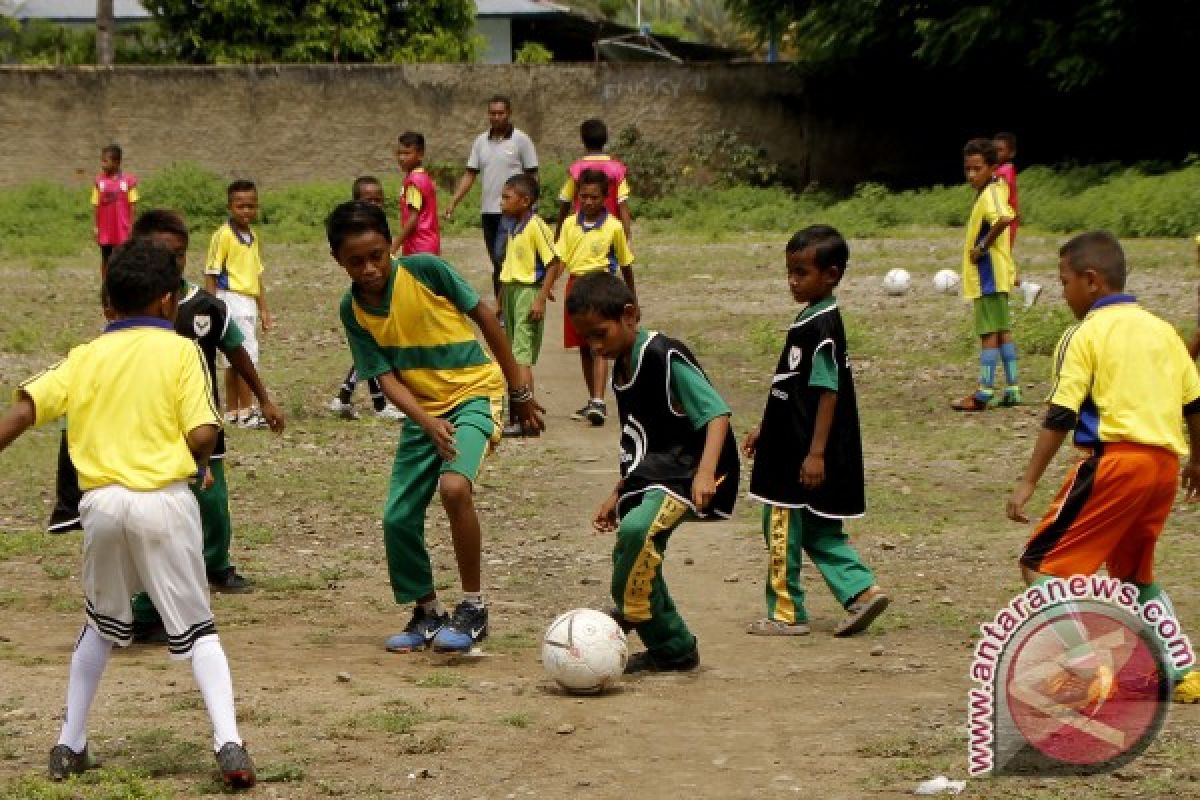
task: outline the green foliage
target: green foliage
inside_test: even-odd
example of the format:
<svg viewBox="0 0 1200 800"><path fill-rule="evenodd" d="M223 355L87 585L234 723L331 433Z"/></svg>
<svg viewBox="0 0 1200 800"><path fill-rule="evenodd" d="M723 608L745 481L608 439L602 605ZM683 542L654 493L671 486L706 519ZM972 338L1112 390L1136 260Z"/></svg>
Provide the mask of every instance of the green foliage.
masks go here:
<svg viewBox="0 0 1200 800"><path fill-rule="evenodd" d="M61 783L54 783L43 777L26 776L5 785L0 785L0 800L168 800L174 793L166 789L159 788L148 782L144 775L113 768L102 768L88 772Z"/></svg>
<svg viewBox="0 0 1200 800"><path fill-rule="evenodd" d="M553 62L553 52L539 42L533 41L526 41L514 54L514 63L520 65L544 65Z"/></svg>
<svg viewBox="0 0 1200 800"><path fill-rule="evenodd" d="M627 174L630 185L636 187L637 196L651 199L660 198L670 193L674 188L678 178L670 165L673 159L665 148L644 138L640 131L633 125L621 130L617 138L614 150L626 165L628 170Z"/></svg>
<svg viewBox="0 0 1200 800"><path fill-rule="evenodd" d="M769 186L778 180L778 166L768 158L765 148L745 143L736 132L723 129L702 133L688 155L688 168L694 172L693 178L707 175L710 179L699 181L703 184L711 183L720 187L747 186Z"/></svg>
<svg viewBox="0 0 1200 800"><path fill-rule="evenodd" d="M7 62L36 66L83 65L96 63L96 28L64 25L45 20L29 20L23 24L11 18L0 16L0 63ZM174 51L164 39L160 27L154 23L141 23L130 25L122 25L113 32L114 63L132 64L166 63L174 59Z"/></svg>

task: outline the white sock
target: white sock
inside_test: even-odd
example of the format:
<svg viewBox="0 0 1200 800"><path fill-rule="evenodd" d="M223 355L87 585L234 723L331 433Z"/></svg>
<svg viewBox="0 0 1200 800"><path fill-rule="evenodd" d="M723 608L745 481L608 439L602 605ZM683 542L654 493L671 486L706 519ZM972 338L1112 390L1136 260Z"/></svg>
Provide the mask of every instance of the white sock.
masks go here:
<svg viewBox="0 0 1200 800"><path fill-rule="evenodd" d="M476 592L472 593L468 592L463 592L463 601L475 607L483 607L484 604L482 592Z"/></svg>
<svg viewBox="0 0 1200 800"><path fill-rule="evenodd" d="M605 402L603 397L595 397L593 399L592 397L592 402L603 404Z"/></svg>
<svg viewBox="0 0 1200 800"><path fill-rule="evenodd" d="M444 611L439 599L435 597L435 598L429 601L418 603L419 607L425 611L428 614L435 616L443 615Z"/></svg>
<svg viewBox="0 0 1200 800"><path fill-rule="evenodd" d="M194 644L192 652L192 664L194 676L200 690L213 725L214 735L214 750L218 751L227 742L242 743L237 727L232 681L227 659L216 635L202 637Z"/></svg>
<svg viewBox="0 0 1200 800"><path fill-rule="evenodd" d="M85 625L72 657L67 692L67 705L65 717L58 744L65 744L77 753L83 750L87 742L87 718L113 647L112 643L106 640L90 625Z"/></svg>

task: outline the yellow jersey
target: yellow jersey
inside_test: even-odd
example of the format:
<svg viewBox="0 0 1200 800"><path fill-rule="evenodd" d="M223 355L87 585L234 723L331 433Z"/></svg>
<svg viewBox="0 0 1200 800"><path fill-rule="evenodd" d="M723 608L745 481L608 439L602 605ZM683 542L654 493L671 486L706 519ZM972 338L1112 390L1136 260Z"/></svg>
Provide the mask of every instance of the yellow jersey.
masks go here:
<svg viewBox="0 0 1200 800"><path fill-rule="evenodd" d="M217 287L257 298L261 293L261 275L264 270L259 247L259 237L252 228L246 233L236 232L230 222L226 222L211 236L205 267L205 274L217 276Z"/></svg>
<svg viewBox="0 0 1200 800"><path fill-rule="evenodd" d="M588 223L581 212L571 215L564 220L556 246L569 273L573 275L584 275L592 272L605 271L615 274L619 267L626 267L633 263L634 256L629 246L621 222L605 210L596 221Z"/></svg>
<svg viewBox="0 0 1200 800"><path fill-rule="evenodd" d="M1009 203L1009 186L999 178L994 179L979 192L973 205L967 226L962 259L962 290L964 298L973 299L984 295L1007 293L1011 290L1016 271L1011 251L1011 236L999 235L977 263L971 261L970 252L976 245L981 244L1000 218L1013 219L1015 215Z"/></svg>

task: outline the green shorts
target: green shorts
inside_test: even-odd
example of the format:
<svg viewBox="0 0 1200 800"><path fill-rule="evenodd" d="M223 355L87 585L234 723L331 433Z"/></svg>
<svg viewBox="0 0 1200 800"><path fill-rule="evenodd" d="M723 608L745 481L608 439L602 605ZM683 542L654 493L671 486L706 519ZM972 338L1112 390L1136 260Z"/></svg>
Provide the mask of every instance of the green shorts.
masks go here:
<svg viewBox="0 0 1200 800"><path fill-rule="evenodd" d="M502 287L502 300L505 329L514 358L519 365L532 367L536 365L542 344L544 325L544 319L536 322L529 320L528 316L534 301L541 290L541 286L515 283L504 283Z"/></svg>
<svg viewBox="0 0 1200 800"><path fill-rule="evenodd" d="M974 323L975 333L980 336L1011 330L1008 293L997 293L982 296L974 299Z"/></svg>

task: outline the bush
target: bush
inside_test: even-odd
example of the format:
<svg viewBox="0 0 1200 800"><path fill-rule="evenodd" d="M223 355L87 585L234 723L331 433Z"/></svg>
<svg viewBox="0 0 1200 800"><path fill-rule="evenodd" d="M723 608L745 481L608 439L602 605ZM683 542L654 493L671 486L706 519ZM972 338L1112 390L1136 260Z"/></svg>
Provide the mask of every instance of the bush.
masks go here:
<svg viewBox="0 0 1200 800"><path fill-rule="evenodd" d="M543 65L550 64L553 60L553 52L539 42L533 41L526 41L514 54L513 64L522 65Z"/></svg>

